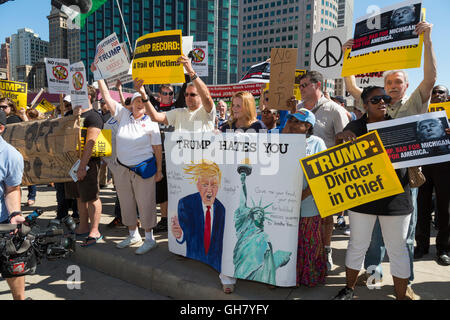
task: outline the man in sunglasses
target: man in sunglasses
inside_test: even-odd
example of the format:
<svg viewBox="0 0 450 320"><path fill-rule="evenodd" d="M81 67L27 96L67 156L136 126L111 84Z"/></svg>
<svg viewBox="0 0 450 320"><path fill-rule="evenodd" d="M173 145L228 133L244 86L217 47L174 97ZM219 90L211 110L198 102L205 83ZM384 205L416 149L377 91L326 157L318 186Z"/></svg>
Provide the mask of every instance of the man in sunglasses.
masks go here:
<svg viewBox="0 0 450 320"><path fill-rule="evenodd" d="M422 167L422 171L427 180L419 189L418 200L418 212L416 232L415 238L417 245L414 251L414 259L420 259L425 255L429 253L430 241L430 223L433 204L433 189L436 196L435 219L438 230L436 241L436 245L437 253L436 258L439 265L450 266L450 182L450 162L427 165ZM449 94L448 88L439 85L433 88L432 94L431 103L442 103L447 101Z"/></svg>
<svg viewBox="0 0 450 320"><path fill-rule="evenodd" d="M159 113L150 102L145 103L146 112L149 114L152 120L166 125L170 125L174 127L175 131L192 132L209 132L214 130L215 126L216 109L208 88L196 73L193 68L190 59L183 54L177 61L183 65L189 76L191 81L187 86L184 94L186 107Z"/></svg>
<svg viewBox="0 0 450 320"><path fill-rule="evenodd" d="M387 113L391 118L396 119L413 115L426 113L427 112L432 90L435 84L437 76L437 68L436 57L433 48L431 36L433 25L427 22L423 21L416 25L415 34L419 35L423 34L424 48L424 79L410 97L406 96L406 92L409 86L408 76L406 72L402 70L387 71L384 75L384 88L387 94L393 98L388 107ZM414 254L414 242L417 217L417 188L412 188L414 211L411 217L408 233L408 238L407 247L410 255L411 265L411 271L410 282L414 280L413 264ZM365 260L365 269L372 265L378 266L376 270L381 270L381 262L383 261L385 249L383 243L379 243L379 246L371 244ZM363 90L356 85L355 76L344 78L347 91L353 96L356 101L361 101L361 94ZM344 44L342 48L344 52L353 47L353 38ZM409 285L407 294L410 298L414 298L414 292ZM376 228L372 231L380 234L377 238L381 239L381 228ZM378 252L371 252L371 248L377 248Z"/></svg>

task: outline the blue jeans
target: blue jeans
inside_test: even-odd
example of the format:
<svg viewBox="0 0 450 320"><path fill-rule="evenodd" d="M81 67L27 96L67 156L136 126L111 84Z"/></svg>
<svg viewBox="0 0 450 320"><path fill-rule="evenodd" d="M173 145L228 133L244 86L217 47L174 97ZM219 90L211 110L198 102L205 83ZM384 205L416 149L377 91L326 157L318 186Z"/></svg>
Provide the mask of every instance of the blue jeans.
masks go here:
<svg viewBox="0 0 450 320"><path fill-rule="evenodd" d="M366 270L371 266L376 266L374 271L378 273L381 277L383 276L381 262L383 261L386 251L383 240L381 228L378 219L377 220L373 230L372 236L371 243L365 257L364 267ZM411 273L409 280L411 283L414 279L414 272L413 268L414 252L414 248L415 232L417 220L417 204L418 188L411 188L411 193L413 205L414 209L411 215L410 223L407 235L407 248L409 255L410 259L410 263Z"/></svg>
<svg viewBox="0 0 450 320"><path fill-rule="evenodd" d="M27 195L28 200L34 200L32 201L36 200L36 198L37 190L36 185L31 185L29 186L28 187L28 197Z"/></svg>

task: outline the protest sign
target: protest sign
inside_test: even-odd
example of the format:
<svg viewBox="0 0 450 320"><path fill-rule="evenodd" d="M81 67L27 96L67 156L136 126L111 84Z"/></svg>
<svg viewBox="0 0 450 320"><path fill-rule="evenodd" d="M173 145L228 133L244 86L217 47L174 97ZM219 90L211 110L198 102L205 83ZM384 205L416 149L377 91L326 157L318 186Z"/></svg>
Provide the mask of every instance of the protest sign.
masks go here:
<svg viewBox="0 0 450 320"><path fill-rule="evenodd" d="M445 111L447 115L447 118L450 119L450 102L443 102L445 103L441 103L431 104L429 106L429 112L432 112Z"/></svg>
<svg viewBox="0 0 450 320"><path fill-rule="evenodd" d="M67 94L69 90L69 67L70 63L69 59L44 58L46 66L46 70L48 86L48 92L54 94Z"/></svg>
<svg viewBox="0 0 450 320"><path fill-rule="evenodd" d="M292 97L294 88L296 64L297 62L297 56L298 48L273 48L271 51L270 89L269 100L268 104L270 108L280 110L287 110L291 109L287 105L287 101Z"/></svg>
<svg viewBox="0 0 450 320"><path fill-rule="evenodd" d="M132 70L133 78L143 79L145 84L185 83L185 78L182 65L177 62L182 53L182 49L181 30L173 30L171 31L164 31L148 34L137 39L136 43L136 47L132 64Z"/></svg>
<svg viewBox="0 0 450 320"><path fill-rule="evenodd" d="M298 158L305 155L305 135L268 135L252 133L234 134L222 134L206 133L193 137L189 134L167 133L165 142L168 188L168 234L169 250L174 253L204 262L223 274L237 278L262 282L280 286L294 286L296 282L296 264L299 218L302 184L302 173ZM209 206L213 217L208 249L204 247L205 222L202 204Z"/></svg>
<svg viewBox="0 0 450 320"><path fill-rule="evenodd" d="M97 67L98 73L93 75L99 75L100 73L101 79L107 79L117 75L124 72L128 72L129 68L129 61L123 47L120 43L116 33L113 33L103 40L97 45L96 51L96 55L94 61Z"/></svg>
<svg viewBox="0 0 450 320"><path fill-rule="evenodd" d="M388 156L377 133L373 132L357 138L354 143L350 142L334 147L322 152L300 160L307 180L322 218L357 206L366 203L400 193L404 191L396 173L389 161Z"/></svg>
<svg viewBox="0 0 450 320"><path fill-rule="evenodd" d="M294 95L296 99L296 100L300 101L302 100L301 96L300 85L300 78L304 75L306 74L306 70L298 69L295 72L295 78L294 91Z"/></svg>
<svg viewBox="0 0 450 320"><path fill-rule="evenodd" d="M347 27L343 27L341 28L329 30L313 34L312 50L313 58L311 61L311 70L317 71L321 73L325 79L336 79L341 77L343 58L342 46L347 39Z"/></svg>
<svg viewBox="0 0 450 320"><path fill-rule="evenodd" d="M423 44L423 34L419 36L419 43L417 44L399 46L372 51L363 54L352 56L352 50L348 49L344 55L344 61L342 71L342 77L360 74L390 70L416 68L420 67L421 63ZM425 7L422 10L422 19L425 19Z"/></svg>
<svg viewBox="0 0 450 320"><path fill-rule="evenodd" d="M122 72L111 77L107 79L105 79L106 85L107 83L108 88L110 88L114 87L118 79L119 80L120 80L122 84L132 83L133 82L132 71L132 67L130 63L129 64L130 58L127 46L125 42L124 41L121 45L123 52L125 52L127 58L128 64L128 70Z"/></svg>
<svg viewBox="0 0 450 320"><path fill-rule="evenodd" d="M407 117L368 124L368 130L377 130L378 133L393 165L395 169L445 162L450 161L450 135L446 134L445 129L449 127L447 116L445 112L441 111Z"/></svg>
<svg viewBox="0 0 450 320"><path fill-rule="evenodd" d="M354 44L352 48L351 57L372 52L379 50L383 50L397 47L419 45L419 37L414 32L416 26L421 20L421 14L422 0L409 0L381 9L377 15L367 15L356 20L354 36Z"/></svg>
<svg viewBox="0 0 450 320"><path fill-rule="evenodd" d="M97 138L93 147L91 157L107 157L111 156L112 152L111 129L102 129L98 137ZM84 151L85 141L87 133L87 128L81 127L81 139L80 144L77 148L77 151L80 147L82 152Z"/></svg>
<svg viewBox="0 0 450 320"><path fill-rule="evenodd" d="M208 41L203 41L199 42L194 42L193 46L192 55L193 55L192 64L194 69L200 77L208 77Z"/></svg>
<svg viewBox="0 0 450 320"><path fill-rule="evenodd" d="M384 72L371 72L373 73L360 74L355 76L356 82L357 87L361 88L365 88L371 86L375 86L384 87L384 78L383 76Z"/></svg>
<svg viewBox="0 0 450 320"><path fill-rule="evenodd" d="M73 107L81 106L82 109L89 109L89 103L87 87L87 82L85 68L84 63L80 61L69 66L69 81L70 79L69 87L71 98L71 103Z"/></svg>
<svg viewBox="0 0 450 320"><path fill-rule="evenodd" d="M27 185L46 184L54 182L66 182L71 181L69 174L69 170L78 158L76 150L79 133L79 124L76 116L63 117L63 118L48 120L40 120L29 122L24 122L8 125L2 137L17 149L22 155L24 159L24 169L22 185Z"/></svg>
<svg viewBox="0 0 450 320"><path fill-rule="evenodd" d="M270 81L270 62L264 62L251 66L250 68L247 72L239 82L239 84L254 83L269 83Z"/></svg>
<svg viewBox="0 0 450 320"><path fill-rule="evenodd" d="M16 105L17 109L21 109L26 108L27 104L27 83L23 82L10 81L6 80L0 80L0 95L3 97L7 97L14 101Z"/></svg>
<svg viewBox="0 0 450 320"><path fill-rule="evenodd" d="M56 107L49 102L44 98L41 101L35 108L37 110L41 113L44 114L48 112L50 112L56 109Z"/></svg>

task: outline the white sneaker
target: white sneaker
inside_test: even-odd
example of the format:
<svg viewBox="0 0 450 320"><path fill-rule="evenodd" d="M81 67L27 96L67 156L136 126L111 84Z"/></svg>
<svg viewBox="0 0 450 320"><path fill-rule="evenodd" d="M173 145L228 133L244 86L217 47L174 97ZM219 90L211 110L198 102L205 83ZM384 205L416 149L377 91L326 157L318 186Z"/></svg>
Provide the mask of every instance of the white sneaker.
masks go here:
<svg viewBox="0 0 450 320"><path fill-rule="evenodd" d="M141 242L142 240L141 236L137 237L128 236L126 239L116 245L116 248L122 249L130 246Z"/></svg>
<svg viewBox="0 0 450 320"><path fill-rule="evenodd" d="M328 271L332 271L333 267L334 267L332 257L332 251L331 247L330 249L325 248L325 250L327 258L327 269Z"/></svg>
<svg viewBox="0 0 450 320"><path fill-rule="evenodd" d="M351 233L350 228L349 226L346 230L345 228L344 234L348 236L350 236Z"/></svg>
<svg viewBox="0 0 450 320"><path fill-rule="evenodd" d="M153 249L157 247L157 243L158 242L154 241L145 240L143 244L134 252L137 253L135 254L142 255Z"/></svg>

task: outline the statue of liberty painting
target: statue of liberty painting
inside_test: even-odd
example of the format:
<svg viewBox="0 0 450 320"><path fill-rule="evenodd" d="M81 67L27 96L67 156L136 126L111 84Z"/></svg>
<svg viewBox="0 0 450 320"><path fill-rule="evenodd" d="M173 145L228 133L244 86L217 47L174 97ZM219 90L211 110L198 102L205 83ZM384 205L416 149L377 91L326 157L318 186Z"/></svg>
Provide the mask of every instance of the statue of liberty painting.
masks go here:
<svg viewBox="0 0 450 320"><path fill-rule="evenodd" d="M265 207L261 207L261 201L257 206L253 201L253 207L247 207L247 198L246 177L251 174L252 169L250 165L240 165L237 170L240 175L242 187L240 197L240 203L239 207L235 212L234 217L237 240L234 250L233 257L233 261L235 268L234 277L244 279L257 281L266 283L276 285L276 270L286 265L290 261L291 252L278 250L274 254L272 244L268 236L264 231L264 220L271 220L265 216L270 212L264 211L272 205L270 204Z"/></svg>

